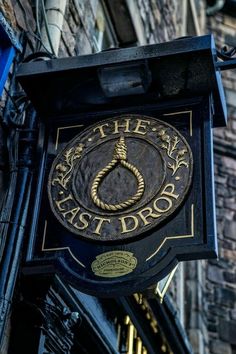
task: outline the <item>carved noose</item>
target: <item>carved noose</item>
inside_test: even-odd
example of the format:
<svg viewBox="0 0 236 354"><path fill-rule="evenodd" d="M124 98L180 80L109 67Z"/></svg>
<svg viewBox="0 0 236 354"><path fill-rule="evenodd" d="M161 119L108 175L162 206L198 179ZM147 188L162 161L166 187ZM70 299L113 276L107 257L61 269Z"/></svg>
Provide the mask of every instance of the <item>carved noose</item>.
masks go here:
<svg viewBox="0 0 236 354"><path fill-rule="evenodd" d="M129 207L136 203L139 199L140 200L144 192L144 180L141 174L137 168L133 165L127 161L127 148L124 137L120 137L119 141L115 145L114 153L113 154L113 158L108 165L101 170L96 176L93 182L91 189L91 196L94 203L100 208L104 210L115 211L121 210L125 208ZM128 169L133 173L137 180L138 186L136 194L132 197L126 201L118 204L108 204L103 202L98 196L98 188L103 178L119 163L124 167Z"/></svg>

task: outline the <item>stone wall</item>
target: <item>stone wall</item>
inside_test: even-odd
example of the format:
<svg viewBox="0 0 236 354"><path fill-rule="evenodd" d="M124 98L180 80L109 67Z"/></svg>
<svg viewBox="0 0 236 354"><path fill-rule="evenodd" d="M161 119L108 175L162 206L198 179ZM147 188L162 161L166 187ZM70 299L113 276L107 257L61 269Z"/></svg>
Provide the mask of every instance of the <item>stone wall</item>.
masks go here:
<svg viewBox="0 0 236 354"><path fill-rule="evenodd" d="M143 25L146 41L146 42L150 44L163 42L175 39L181 36L182 12L182 5L176 1L170 0L161 0L157 1L153 0L137 0L140 15Z"/></svg>
<svg viewBox="0 0 236 354"><path fill-rule="evenodd" d="M90 1L86 0L68 0L60 45L59 57L72 56L76 55L89 54L96 51L96 47L94 43L94 33L99 20L100 0L94 0ZM157 43L175 39L182 35L182 9L182 5L173 0L139 0L133 2L135 7L135 13L131 13L131 17L138 16L141 20L140 24L147 44ZM0 0L0 9L4 14L6 18L18 35L24 33L30 45L32 51L36 51L37 43L35 12L34 2L27 0ZM199 2L202 4L202 0Z"/></svg>
<svg viewBox="0 0 236 354"><path fill-rule="evenodd" d="M66 11L59 54L59 57L78 55L89 54L97 50L94 44L94 31L96 26L98 11L98 7L99 1L69 0ZM182 12L181 6L172 0L163 0L159 1L151 0L138 0L135 5L136 12L132 15L140 17L141 23L141 29L143 33L145 43L141 44L150 44L162 42L175 39L181 36Z"/></svg>
<svg viewBox="0 0 236 354"><path fill-rule="evenodd" d="M218 128L214 130L215 162L215 175L217 218L217 228L219 251L219 259L217 260L206 262L206 273L207 279L205 289L205 317L207 321L207 327L209 338L209 352L212 354L231 354L235 353L236 347L236 242L236 138L236 72L231 70L222 72L228 108L228 121L227 128ZM235 36L236 32L236 19L219 12L216 16L209 18L208 23L209 30L214 33L217 47L220 50L224 45L235 46L236 44Z"/></svg>
<svg viewBox="0 0 236 354"><path fill-rule="evenodd" d="M235 246L236 234L236 163L235 156L228 156L226 151L224 154L215 153L215 167L217 218L219 249L219 260L211 261L207 262L207 279L205 295L206 303L206 314L208 322L208 328L210 343L210 353L219 354L223 353L230 354L234 353L236 342L236 310L235 306L236 302L236 248Z"/></svg>

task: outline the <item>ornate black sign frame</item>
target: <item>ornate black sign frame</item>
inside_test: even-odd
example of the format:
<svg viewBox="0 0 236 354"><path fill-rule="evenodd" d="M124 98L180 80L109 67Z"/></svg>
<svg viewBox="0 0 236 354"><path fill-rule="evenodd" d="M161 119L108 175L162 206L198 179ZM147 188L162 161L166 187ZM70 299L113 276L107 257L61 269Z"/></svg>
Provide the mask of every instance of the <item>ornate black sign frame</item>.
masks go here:
<svg viewBox="0 0 236 354"><path fill-rule="evenodd" d="M43 270L43 263L54 265L53 268L69 281L73 285L83 291L100 296L113 296L132 293L144 289L167 275L180 260L188 260L200 258L217 257L214 218L214 202L211 137L211 119L203 119L210 114L210 103L208 99L197 98L187 105L169 108L161 107L152 107L136 110L131 119L135 119L145 114L174 127L191 148L193 163L192 181L180 207L159 224L135 236L131 235L128 239L111 239L105 242L99 239L87 240L65 227L52 210L52 201L50 206L47 188L47 182L50 186L55 178L51 171L61 163L57 160L53 161L60 151L67 151L69 142L85 129L87 121L92 122L99 117L92 114L80 117L79 124L77 119L67 126L62 125L47 127L50 132L47 140L42 129L41 133L39 150L42 164L39 168L39 178L36 182L37 187L37 193L34 203L36 207L33 217L34 222L31 233L32 246L28 255L28 262L35 265L40 264L40 269ZM114 113L110 112L106 114L103 112L100 118L113 119ZM129 112L122 112L123 117L131 117Z"/></svg>
<svg viewBox="0 0 236 354"><path fill-rule="evenodd" d="M222 125L224 121L224 109L223 96L219 73L214 72L214 46L211 35L147 47L128 49L86 57L57 60L48 63L24 64L18 76L42 117L38 142L37 169L34 182L35 194L31 200L33 212L29 216L29 245L24 272L57 273L79 290L98 296L121 296L143 290L163 278L176 266L179 261L217 257L213 169L212 127ZM121 86L113 83L113 78L122 78L124 68L134 80L133 86L123 81ZM152 172L157 170L156 160L161 167L162 176L157 178L158 188ZM123 190L121 194L113 192L117 176ZM141 146L148 153L143 160L139 159ZM87 192L85 197L80 191L84 180ZM149 196L145 194L152 186L155 192ZM174 174L179 161L181 174ZM157 158L151 165L149 158L152 154ZM88 177L80 172L88 168ZM134 224L126 223L128 215ZM178 184L183 175L183 185ZM123 174L122 167L129 171ZM129 185L125 191L125 182ZM45 91L40 89L45 84ZM88 224L93 219L94 225ZM109 219L104 222L100 218Z"/></svg>

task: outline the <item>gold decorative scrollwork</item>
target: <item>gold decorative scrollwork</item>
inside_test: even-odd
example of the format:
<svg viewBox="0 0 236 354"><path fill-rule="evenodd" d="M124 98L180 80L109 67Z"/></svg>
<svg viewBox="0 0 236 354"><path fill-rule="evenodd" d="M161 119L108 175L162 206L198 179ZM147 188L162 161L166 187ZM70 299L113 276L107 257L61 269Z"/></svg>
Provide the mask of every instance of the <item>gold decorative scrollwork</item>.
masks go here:
<svg viewBox="0 0 236 354"><path fill-rule="evenodd" d="M176 136L169 136L164 129L161 129L158 133L159 136L162 142L161 147L162 149L166 150L167 154L167 156L174 162L172 163L168 162L167 166L172 170L172 176L174 176L177 171L181 166L186 166L184 167L189 168L189 165L184 156L187 152L186 148L179 149L178 146L180 139Z"/></svg>
<svg viewBox="0 0 236 354"><path fill-rule="evenodd" d="M77 145L79 146L73 147L71 148L64 153L65 162L57 164L55 168L56 172L56 176L52 181L52 185L54 185L57 183L62 187L67 190L67 185L70 179L72 174L75 161L75 160L80 158L84 145L82 144Z"/></svg>
<svg viewBox="0 0 236 354"><path fill-rule="evenodd" d="M108 165L101 170L96 176L93 182L91 189L91 196L94 203L100 208L104 210L115 211L121 210L131 206L135 204L136 202L140 200L144 192L144 180L141 174L137 168L133 165L127 161L127 148L124 137L120 137L119 141L115 145L114 153L113 158ZM137 180L138 186L136 194L132 197L126 201L118 204L109 204L105 203L99 198L98 193L98 188L104 177L119 163L124 167L128 169L133 173Z"/></svg>

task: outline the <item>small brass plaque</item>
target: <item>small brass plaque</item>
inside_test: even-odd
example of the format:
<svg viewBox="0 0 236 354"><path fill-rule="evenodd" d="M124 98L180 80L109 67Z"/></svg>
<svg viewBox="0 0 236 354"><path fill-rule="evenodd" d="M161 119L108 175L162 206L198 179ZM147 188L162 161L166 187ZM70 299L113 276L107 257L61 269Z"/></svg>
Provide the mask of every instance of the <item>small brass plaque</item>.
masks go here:
<svg viewBox="0 0 236 354"><path fill-rule="evenodd" d="M110 278L123 276L133 272L137 265L137 259L133 255L133 253L125 251L109 251L111 252L106 252L97 256L95 260L92 264L91 267L94 274L100 277L106 277Z"/></svg>

